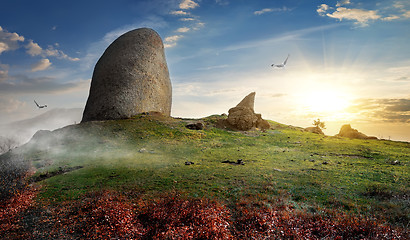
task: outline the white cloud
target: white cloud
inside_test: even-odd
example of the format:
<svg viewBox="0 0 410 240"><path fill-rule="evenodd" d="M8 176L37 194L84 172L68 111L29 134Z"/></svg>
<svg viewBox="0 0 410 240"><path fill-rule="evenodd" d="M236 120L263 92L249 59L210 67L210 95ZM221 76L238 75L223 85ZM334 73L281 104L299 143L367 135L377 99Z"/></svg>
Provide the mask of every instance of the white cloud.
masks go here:
<svg viewBox="0 0 410 240"><path fill-rule="evenodd" d="M19 46L19 42L23 42L24 41L24 37L19 35L16 33L11 33L4 29L0 26L0 54L6 51L12 51L17 49L21 46Z"/></svg>
<svg viewBox="0 0 410 240"><path fill-rule="evenodd" d="M0 42L0 54L3 52L7 51L9 49L7 44L6 44L2 42Z"/></svg>
<svg viewBox="0 0 410 240"><path fill-rule="evenodd" d="M174 42L178 41L181 37L182 39L182 35L174 35L172 36L167 37L163 40L166 42Z"/></svg>
<svg viewBox="0 0 410 240"><path fill-rule="evenodd" d="M44 59L40 60L40 61L36 63L31 65L31 70L32 72L41 71L45 70L51 66L51 61L50 63L49 59Z"/></svg>
<svg viewBox="0 0 410 240"><path fill-rule="evenodd" d="M10 38L11 41L19 41L23 42L24 41L24 37L22 36L20 36L16 33L11 33Z"/></svg>
<svg viewBox="0 0 410 240"><path fill-rule="evenodd" d="M24 41L24 37L22 36L20 36L16 33L11 33L4 29L0 26L1 37L2 35L5 38L7 38L12 41Z"/></svg>
<svg viewBox="0 0 410 240"><path fill-rule="evenodd" d="M24 47L29 50L27 50L27 54L28 54L32 56L36 56L41 55L43 50L38 44L33 42L33 40L29 40L29 43Z"/></svg>
<svg viewBox="0 0 410 240"><path fill-rule="evenodd" d="M389 21L399 19L405 19L410 18L410 2L406 1L395 1L395 2L392 6L394 10L389 12L390 13L388 17L383 18L383 20Z"/></svg>
<svg viewBox="0 0 410 240"><path fill-rule="evenodd" d="M47 56L51 56L55 57L59 59L63 59L71 61L78 61L81 59L77 58L70 57L62 51L54 48L53 46L49 46L48 49L44 50L44 54Z"/></svg>
<svg viewBox="0 0 410 240"><path fill-rule="evenodd" d="M190 27L181 27L175 30L175 32L182 33L186 33L193 30L194 31L198 30L205 25L203 22L200 22L199 17L195 16L191 17L193 16L188 12L184 11L185 10L193 9L197 7L199 7L199 5L196 1L190 0L182 0L179 5L180 10L171 11L170 13L171 15L180 16L190 16L188 17L182 17L178 20L188 22L186 21L191 21L195 22L191 24ZM175 47L177 45L177 41L184 35L173 35L175 36L171 36L164 39L164 47L167 48Z"/></svg>
<svg viewBox="0 0 410 240"><path fill-rule="evenodd" d="M199 4L195 2L192 0L182 0L182 1L179 6L181 10L182 9L193 9L200 6L199 5Z"/></svg>
<svg viewBox="0 0 410 240"><path fill-rule="evenodd" d="M395 1L394 4L384 5L380 4L376 4L379 8L375 10L371 10L354 8L350 8L342 7L343 6L352 4L350 0L343 0L337 2L335 11L331 12L329 11L333 8L326 4L322 4L318 6L317 13L321 16L327 16L327 17L339 19L340 21L345 20L349 20L354 21L355 24L363 27L368 25L371 21L381 20L384 21L390 21L410 18L410 10L408 10L410 6L409 2L403 1Z"/></svg>
<svg viewBox="0 0 410 240"><path fill-rule="evenodd" d="M184 11L180 10L176 11L171 11L170 14L173 15L188 15L188 13Z"/></svg>
<svg viewBox="0 0 410 240"><path fill-rule="evenodd" d="M382 18L382 20L386 21L390 21L395 20L400 18L401 17L396 15L392 15L387 17Z"/></svg>
<svg viewBox="0 0 410 240"><path fill-rule="evenodd" d="M336 9L336 11L331 14L327 12L326 16L333 18L339 19L341 21L344 19L356 21L355 25L356 24L363 26L367 26L369 21L374 20L380 19L381 17L378 13L378 12L374 10L354 9L350 9L342 7L340 7Z"/></svg>
<svg viewBox="0 0 410 240"><path fill-rule="evenodd" d="M261 15L265 13L272 12L273 10L269 8L264 8L264 9L257 11L254 12L255 15Z"/></svg>
<svg viewBox="0 0 410 240"><path fill-rule="evenodd" d="M326 4L320 4L322 5L318 6L317 13L321 16L325 16L326 12L330 9L332 8L330 7Z"/></svg>
<svg viewBox="0 0 410 240"><path fill-rule="evenodd" d="M0 64L0 82L7 80L8 76L8 73L9 65L5 64Z"/></svg>
<svg viewBox="0 0 410 240"><path fill-rule="evenodd" d="M192 28L194 29L192 30L196 30L195 31L200 29L201 28L205 26L205 23L201 22L196 23L196 26Z"/></svg>
<svg viewBox="0 0 410 240"><path fill-rule="evenodd" d="M77 58L74 58L69 56L62 51L54 48L53 46L50 46L46 49L45 50L40 47L37 43L33 42L33 40L29 40L29 42L25 47L28 49L26 53L32 56L38 56L40 55L44 57L55 57L59 59L63 59L71 61L78 61L81 59Z"/></svg>
<svg viewBox="0 0 410 240"><path fill-rule="evenodd" d="M277 12L286 11L290 11L292 10L288 8L284 6L285 7L279 8L265 8L261 10L257 11L254 12L255 15L260 15L270 12Z"/></svg>
<svg viewBox="0 0 410 240"><path fill-rule="evenodd" d="M340 1L337 2L336 7L341 7L339 6L347 5L351 4L350 0L341 0L343 1L338 2Z"/></svg>
<svg viewBox="0 0 410 240"><path fill-rule="evenodd" d="M193 21L196 19L192 18L182 18L178 20L182 21Z"/></svg>
<svg viewBox="0 0 410 240"><path fill-rule="evenodd" d="M60 56L62 54L58 51L60 50L54 49L54 48L50 46L49 48L44 51L44 52L47 56L51 56L56 57Z"/></svg>
<svg viewBox="0 0 410 240"><path fill-rule="evenodd" d="M403 2L398 1L394 3L393 6L394 7L400 9L406 8L405 7L405 6Z"/></svg>
<svg viewBox="0 0 410 240"><path fill-rule="evenodd" d="M189 31L191 29L187 27L181 27L183 28L179 28L175 31L177 32L184 33Z"/></svg>
<svg viewBox="0 0 410 240"><path fill-rule="evenodd" d="M164 40L164 48L168 48L175 47L177 45L177 41L183 37L182 35L175 35L167 37Z"/></svg>
<svg viewBox="0 0 410 240"><path fill-rule="evenodd" d="M397 0L393 5L394 8L400 12L402 17L406 18L410 18L410 2L407 0Z"/></svg>
<svg viewBox="0 0 410 240"><path fill-rule="evenodd" d="M178 44L175 42L171 43L164 43L164 48L171 48L176 46Z"/></svg>
<svg viewBox="0 0 410 240"><path fill-rule="evenodd" d="M24 46L27 50L26 53L31 56L40 56L47 57L51 56L56 57L60 59L65 59L71 61L78 61L80 58L74 58L70 57L62 51L53 48L52 46L45 50L31 39L29 39L27 44ZM21 36L16 33L11 33L5 30L0 26L0 55L2 52L15 50L19 48L19 42L25 42L25 37Z"/></svg>

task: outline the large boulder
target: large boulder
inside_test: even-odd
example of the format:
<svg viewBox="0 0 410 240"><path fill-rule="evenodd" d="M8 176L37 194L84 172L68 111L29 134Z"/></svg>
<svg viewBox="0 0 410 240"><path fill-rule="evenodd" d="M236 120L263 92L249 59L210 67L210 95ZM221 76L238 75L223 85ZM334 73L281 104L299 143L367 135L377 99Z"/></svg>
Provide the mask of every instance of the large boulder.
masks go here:
<svg viewBox="0 0 410 240"><path fill-rule="evenodd" d="M228 118L226 120L227 125L232 128L238 130L245 131L250 130L254 128L258 128L263 130L270 129L270 124L266 120L262 119L261 114L256 114L254 111L254 106L255 92L252 92L241 101L237 106L230 109L229 110Z"/></svg>
<svg viewBox="0 0 410 240"><path fill-rule="evenodd" d="M172 96L172 88L167 65L165 57L163 43L159 35L154 30L146 28L140 28L126 33L115 40L105 51L95 66L89 95L83 115L82 122L97 120L104 120L128 118L143 112L159 112L164 115L169 116L171 112Z"/></svg>
<svg viewBox="0 0 410 240"><path fill-rule="evenodd" d="M350 124L346 124L342 126L339 132L336 136L343 137L351 138L356 139L377 139L377 138L372 136L368 136L362 133L357 130L352 128Z"/></svg>

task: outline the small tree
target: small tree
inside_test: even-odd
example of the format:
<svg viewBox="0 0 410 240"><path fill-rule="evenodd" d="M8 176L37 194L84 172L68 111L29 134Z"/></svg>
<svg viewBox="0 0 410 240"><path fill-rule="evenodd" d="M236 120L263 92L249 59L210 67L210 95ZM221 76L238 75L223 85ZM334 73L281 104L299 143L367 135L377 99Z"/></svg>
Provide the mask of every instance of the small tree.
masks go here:
<svg viewBox="0 0 410 240"><path fill-rule="evenodd" d="M313 125L318 128L321 129L326 129L325 124L324 122L321 122L319 118L316 120L314 120Z"/></svg>

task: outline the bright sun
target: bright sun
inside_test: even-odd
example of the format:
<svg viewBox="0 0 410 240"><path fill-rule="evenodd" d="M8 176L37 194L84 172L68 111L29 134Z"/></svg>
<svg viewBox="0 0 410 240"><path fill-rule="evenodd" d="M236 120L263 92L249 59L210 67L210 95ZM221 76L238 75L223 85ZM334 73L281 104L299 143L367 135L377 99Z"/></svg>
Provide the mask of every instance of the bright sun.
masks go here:
<svg viewBox="0 0 410 240"><path fill-rule="evenodd" d="M310 92L303 96L302 99L304 107L311 112L324 113L340 112L349 106L349 101L347 97L340 93L336 91L328 90L318 91Z"/></svg>

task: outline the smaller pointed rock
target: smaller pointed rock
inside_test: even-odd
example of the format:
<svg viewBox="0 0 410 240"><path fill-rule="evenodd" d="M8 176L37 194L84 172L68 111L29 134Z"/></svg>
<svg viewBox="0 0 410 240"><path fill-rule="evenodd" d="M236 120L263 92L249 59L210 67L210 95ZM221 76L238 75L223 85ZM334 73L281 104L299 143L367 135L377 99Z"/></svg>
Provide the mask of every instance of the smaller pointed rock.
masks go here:
<svg viewBox="0 0 410 240"><path fill-rule="evenodd" d="M254 92L251 93L244 98L236 107L246 107L252 110L253 112L254 110L254 102L256 93Z"/></svg>
<svg viewBox="0 0 410 240"><path fill-rule="evenodd" d="M261 114L256 114L254 111L254 106L255 92L253 92L248 95L235 107L229 109L229 113L228 117L225 121L225 125L230 128L243 131L247 131L256 128L258 128L262 130L266 130L270 128L270 124L266 120L262 119Z"/></svg>

